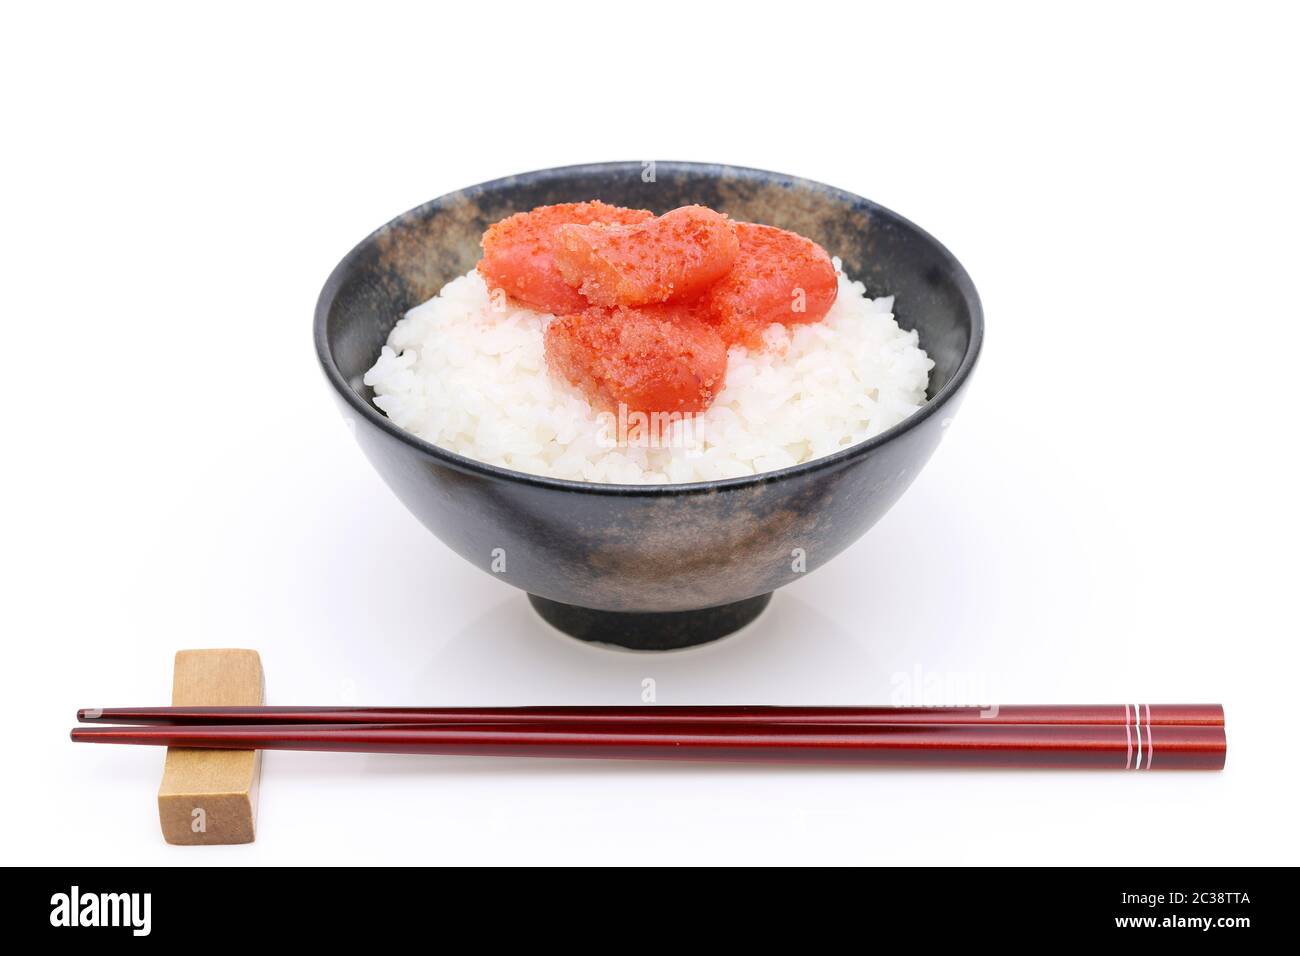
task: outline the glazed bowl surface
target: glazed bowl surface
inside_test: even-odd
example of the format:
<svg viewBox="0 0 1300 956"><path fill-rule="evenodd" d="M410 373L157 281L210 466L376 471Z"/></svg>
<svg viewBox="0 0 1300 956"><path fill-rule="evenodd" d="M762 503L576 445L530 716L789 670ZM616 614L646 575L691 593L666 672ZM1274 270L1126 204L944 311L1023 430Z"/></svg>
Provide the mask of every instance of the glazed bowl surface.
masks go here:
<svg viewBox="0 0 1300 956"><path fill-rule="evenodd" d="M914 224L870 201L842 190L790 176L747 168L684 162L614 162L535 171L462 189L410 210L369 235L340 262L322 288L315 314L314 337L318 359L364 453L400 500L439 539L477 567L526 592L543 618L575 637L643 649L669 649L707 641L729 633L760 614L774 590L828 562L860 537L896 502L931 456L963 395L982 347L983 317L978 295L964 268L944 247ZM825 458L751 477L688 484L618 485L558 480L504 469L457 455L401 430L380 411L363 379L397 320L477 263L483 229L505 216L541 205L592 200L662 212L691 203L705 204L738 220L768 223L808 236L842 259L845 272L866 285L868 296L894 295L898 324L918 332L921 346L934 361L926 405L896 427Z"/></svg>

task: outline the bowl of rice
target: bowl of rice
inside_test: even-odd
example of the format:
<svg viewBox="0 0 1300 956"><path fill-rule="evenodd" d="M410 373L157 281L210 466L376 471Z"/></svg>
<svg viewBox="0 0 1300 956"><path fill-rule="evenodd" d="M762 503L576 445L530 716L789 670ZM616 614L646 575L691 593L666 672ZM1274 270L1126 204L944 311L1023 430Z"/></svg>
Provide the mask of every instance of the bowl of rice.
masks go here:
<svg viewBox="0 0 1300 956"><path fill-rule="evenodd" d="M643 650L685 648L730 634L760 615L775 590L831 560L872 526L909 486L951 422L978 358L984 330L980 300L965 269L941 244L901 216L843 190L790 176L747 168L684 162L615 162L535 171L459 190L404 213L363 240L337 265L320 294L313 329L318 359L364 453L404 505L439 539L471 563L525 592L542 618L573 638ZM669 415L613 399L637 393L643 378L609 363L648 351L606 338L611 314L636 320L652 312L651 328L676 334L680 321L662 322L659 303L632 310L600 298L600 285L563 276L601 308L594 333L552 301L575 293L556 281L551 299L490 269L493 232L537 210L594 208L637 211L630 224L566 226L577 242L655 227L678 216L789 237L816 250L825 288L814 320L769 322L752 308L743 334L668 344L674 358L706 352L720 372L702 380L695 365L672 369L679 410ZM706 267L673 274L679 291ZM557 353L586 362L578 371Z"/></svg>

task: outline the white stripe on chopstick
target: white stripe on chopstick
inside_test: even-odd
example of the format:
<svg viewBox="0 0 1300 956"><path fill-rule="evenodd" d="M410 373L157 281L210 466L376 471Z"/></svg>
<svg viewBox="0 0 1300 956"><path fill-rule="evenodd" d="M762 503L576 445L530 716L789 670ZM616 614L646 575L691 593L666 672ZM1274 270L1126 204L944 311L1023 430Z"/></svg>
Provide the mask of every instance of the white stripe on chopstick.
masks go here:
<svg viewBox="0 0 1300 956"><path fill-rule="evenodd" d="M1140 716L1140 705L1133 705L1135 721L1136 747L1136 759L1134 769L1138 770L1142 769L1142 732Z"/></svg>
<svg viewBox="0 0 1300 956"><path fill-rule="evenodd" d="M1125 769L1132 769L1133 747L1132 732L1129 717L1129 705L1124 704L1124 711L1125 727L1127 746L1127 752Z"/></svg>

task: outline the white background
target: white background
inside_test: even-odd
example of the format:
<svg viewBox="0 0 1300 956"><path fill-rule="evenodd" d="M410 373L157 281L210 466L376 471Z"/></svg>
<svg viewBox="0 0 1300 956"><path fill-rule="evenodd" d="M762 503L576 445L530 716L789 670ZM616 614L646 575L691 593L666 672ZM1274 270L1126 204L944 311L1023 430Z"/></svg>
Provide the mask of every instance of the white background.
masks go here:
<svg viewBox="0 0 1300 956"><path fill-rule="evenodd" d="M83 7L6 14L1 42L5 416L3 574L6 862L223 864L388 862L1295 863L1296 550L1297 171L1295 23L1280 7L1083 4L1071 15L1034 7L653 4L429 4L427 8ZM946 442L900 504L841 558L780 594L755 626L715 646L655 657L588 647L546 630L519 593L455 557L403 510L349 438L316 365L308 332L317 291L338 258L375 226L430 197L499 175L572 162L651 158L719 161L775 169L839 185L894 208L938 236L968 267L984 299L989 329L984 358ZM246 847L172 848L161 842L154 805L161 751L73 746L66 738L76 707L167 702L176 648L235 645L261 651L271 703L638 703L642 678L656 679L659 703L837 703L993 696L1003 702L1223 702L1228 712L1229 764L1222 774L862 771L287 754L266 757L258 842Z"/></svg>

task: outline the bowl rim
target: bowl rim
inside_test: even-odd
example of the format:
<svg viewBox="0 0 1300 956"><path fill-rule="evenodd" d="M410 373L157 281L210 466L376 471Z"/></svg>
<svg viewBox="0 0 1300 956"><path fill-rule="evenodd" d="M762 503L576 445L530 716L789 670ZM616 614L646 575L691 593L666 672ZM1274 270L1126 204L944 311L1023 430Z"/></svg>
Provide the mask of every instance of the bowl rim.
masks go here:
<svg viewBox="0 0 1300 956"><path fill-rule="evenodd" d="M719 174L822 191L866 207L872 216L880 214L915 232L936 249L971 311L971 334L961 361L949 381L917 411L883 432L829 455L773 471L742 477L680 483L626 484L582 481L544 476L486 463L455 453L404 430L352 389L336 364L326 334L330 310L340 288L357 260L377 237L407 218L428 215L455 198L498 191L518 182L565 178L579 173L639 172L645 166L641 161L613 161L544 168L490 180L445 194L397 215L358 242L338 263L325 281L316 303L313 328L317 359L328 381L352 409L388 435L457 471L559 491L622 496L651 497L712 493L760 486L839 467L864 456L915 428L934 415L959 391L977 364L985 335L982 303L967 270L947 248L921 227L878 203L829 184L757 168L687 161L655 161L656 170Z"/></svg>

